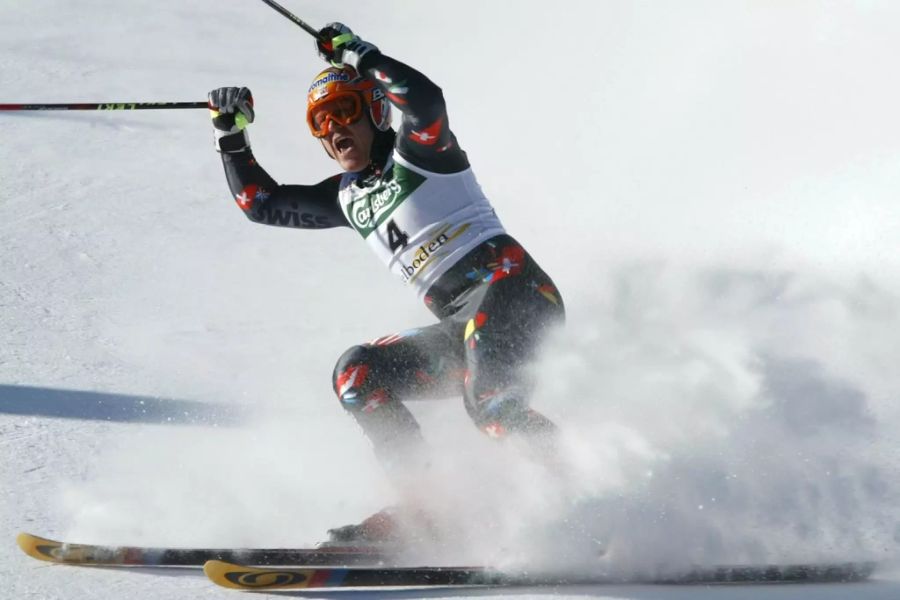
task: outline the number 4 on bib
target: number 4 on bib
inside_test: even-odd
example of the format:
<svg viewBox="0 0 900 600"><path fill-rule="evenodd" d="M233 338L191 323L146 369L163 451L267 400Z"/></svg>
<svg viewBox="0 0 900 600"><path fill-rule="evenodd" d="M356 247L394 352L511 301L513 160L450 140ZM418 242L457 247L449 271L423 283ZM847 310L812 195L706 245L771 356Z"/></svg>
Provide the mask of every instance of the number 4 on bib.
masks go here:
<svg viewBox="0 0 900 600"><path fill-rule="evenodd" d="M399 249L405 248L408 244L408 233L401 231L393 219L388 222L387 227L388 239L390 250L395 253Z"/></svg>

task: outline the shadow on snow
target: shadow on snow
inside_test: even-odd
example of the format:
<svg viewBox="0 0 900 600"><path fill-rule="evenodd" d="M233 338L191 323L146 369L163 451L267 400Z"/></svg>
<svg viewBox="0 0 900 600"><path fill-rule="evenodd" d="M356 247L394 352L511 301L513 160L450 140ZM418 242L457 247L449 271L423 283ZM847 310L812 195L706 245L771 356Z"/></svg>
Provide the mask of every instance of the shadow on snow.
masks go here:
<svg viewBox="0 0 900 600"><path fill-rule="evenodd" d="M181 425L235 425L241 416L238 408L217 403L138 396L88 391L9 385L0 385L0 414L6 414L100 421Z"/></svg>

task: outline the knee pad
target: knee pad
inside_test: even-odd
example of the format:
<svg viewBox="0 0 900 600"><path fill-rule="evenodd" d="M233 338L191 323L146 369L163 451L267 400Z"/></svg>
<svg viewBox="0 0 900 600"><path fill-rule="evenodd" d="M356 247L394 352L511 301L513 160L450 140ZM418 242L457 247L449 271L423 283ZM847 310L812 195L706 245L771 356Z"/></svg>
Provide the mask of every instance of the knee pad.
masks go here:
<svg viewBox="0 0 900 600"><path fill-rule="evenodd" d="M362 346L354 346L347 350L337 361L333 374L333 388L342 405L349 410L358 410L362 408L363 400L365 393L365 385L368 379L370 368L368 347Z"/></svg>

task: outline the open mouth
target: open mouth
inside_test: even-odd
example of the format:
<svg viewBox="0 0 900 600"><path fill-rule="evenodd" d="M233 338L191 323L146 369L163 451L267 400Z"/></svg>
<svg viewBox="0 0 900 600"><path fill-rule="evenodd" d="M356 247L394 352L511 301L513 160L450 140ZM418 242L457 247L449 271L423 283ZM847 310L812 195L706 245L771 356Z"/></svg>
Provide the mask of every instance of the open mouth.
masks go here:
<svg viewBox="0 0 900 600"><path fill-rule="evenodd" d="M340 153L343 153L353 147L354 143L352 139L348 137L342 137L335 140L334 145L335 149Z"/></svg>

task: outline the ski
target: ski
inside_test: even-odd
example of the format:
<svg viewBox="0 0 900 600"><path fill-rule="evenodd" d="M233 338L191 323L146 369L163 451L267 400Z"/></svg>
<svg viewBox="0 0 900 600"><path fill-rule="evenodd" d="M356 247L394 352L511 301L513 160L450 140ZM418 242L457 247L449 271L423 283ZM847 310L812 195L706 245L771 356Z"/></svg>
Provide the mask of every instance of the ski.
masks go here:
<svg viewBox="0 0 900 600"><path fill-rule="evenodd" d="M248 590L280 590L347 587L497 586L555 586L589 584L689 584L782 583L827 583L860 581L870 577L876 564L860 562L780 566L776 565L698 567L677 574L627 577L599 573L595 575L562 575L504 572L482 567L346 568L313 567L309 568L258 568L212 559L204 565L204 572L213 583L226 588Z"/></svg>
<svg viewBox="0 0 900 600"><path fill-rule="evenodd" d="M63 564L101 566L163 566L200 567L210 560L234 561L254 565L289 565L293 566L314 565L376 565L391 559L391 553L385 550L361 547L281 548L268 549L260 548L163 548L156 547L120 546L69 543L43 538L27 533L20 533L17 538L18 545L27 554L36 559Z"/></svg>

